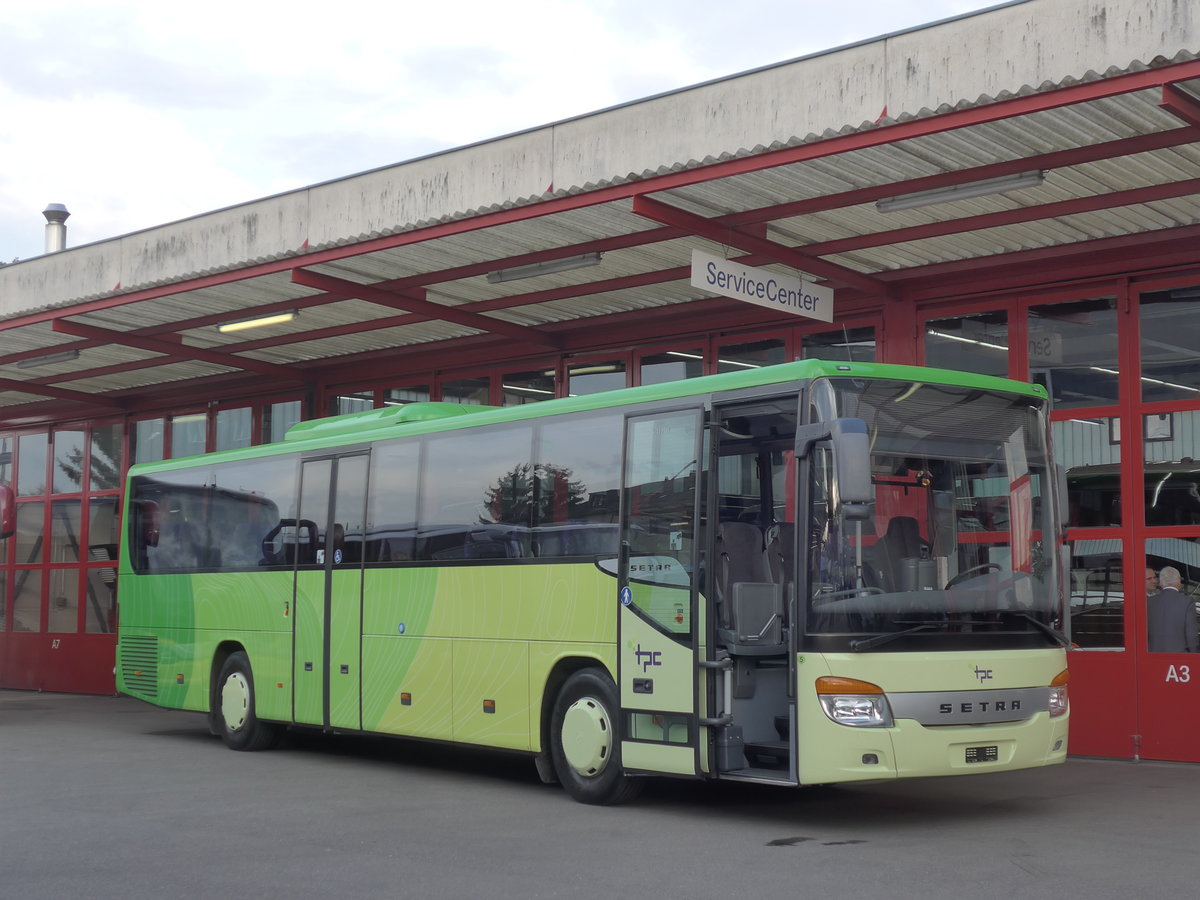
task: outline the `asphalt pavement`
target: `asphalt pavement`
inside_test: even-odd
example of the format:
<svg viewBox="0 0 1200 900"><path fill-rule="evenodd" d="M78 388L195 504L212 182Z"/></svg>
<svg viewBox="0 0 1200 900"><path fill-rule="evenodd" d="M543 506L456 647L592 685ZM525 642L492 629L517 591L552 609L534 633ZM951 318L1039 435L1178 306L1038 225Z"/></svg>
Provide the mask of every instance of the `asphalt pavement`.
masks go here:
<svg viewBox="0 0 1200 900"><path fill-rule="evenodd" d="M0 691L0 899L116 898L481 898L857 898L1117 898L1196 895L1200 820L1200 765L1071 758L1064 766L1013 773L785 790L759 786L654 780L637 800L615 808L587 807L540 783L528 758L403 741L297 734L278 750L240 754L225 749L198 714L159 709L128 698Z"/></svg>

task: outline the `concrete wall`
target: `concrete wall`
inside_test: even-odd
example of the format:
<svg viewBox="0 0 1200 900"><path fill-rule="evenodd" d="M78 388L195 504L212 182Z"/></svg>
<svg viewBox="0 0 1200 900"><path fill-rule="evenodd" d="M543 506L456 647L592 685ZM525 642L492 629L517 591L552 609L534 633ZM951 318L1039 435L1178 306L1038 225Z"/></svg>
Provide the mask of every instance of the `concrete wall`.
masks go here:
<svg viewBox="0 0 1200 900"><path fill-rule="evenodd" d="M307 239L310 249L345 243L499 205L548 197L547 190L593 185L670 166L874 122L886 108L891 117L1042 84L1187 51L1200 52L1200 4L1188 0L1026 0L979 14L743 74L529 131L102 242L0 268L0 318L124 291L233 268L297 252Z"/></svg>

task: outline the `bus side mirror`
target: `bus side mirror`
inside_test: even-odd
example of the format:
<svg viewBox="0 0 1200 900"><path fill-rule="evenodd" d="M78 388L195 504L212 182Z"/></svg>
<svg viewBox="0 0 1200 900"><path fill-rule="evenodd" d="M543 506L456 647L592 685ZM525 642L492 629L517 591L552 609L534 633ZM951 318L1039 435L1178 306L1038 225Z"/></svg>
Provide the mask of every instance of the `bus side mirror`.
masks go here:
<svg viewBox="0 0 1200 900"><path fill-rule="evenodd" d="M866 422L857 418L840 418L831 421L801 426L797 429L795 450L797 458L807 457L815 443L825 440L831 440L837 474L837 496L843 513L847 519L865 519L870 517L870 504L875 499L871 478L869 437Z"/></svg>
<svg viewBox="0 0 1200 900"><path fill-rule="evenodd" d="M11 486L7 484L0 484L0 539L5 539L13 535L16 529L15 522L15 496Z"/></svg>
<svg viewBox="0 0 1200 900"><path fill-rule="evenodd" d="M837 475L837 489L843 512L847 519L866 519L870 516L869 505L875 498L871 478L869 437L865 421L855 418L842 418L833 421L830 428Z"/></svg>

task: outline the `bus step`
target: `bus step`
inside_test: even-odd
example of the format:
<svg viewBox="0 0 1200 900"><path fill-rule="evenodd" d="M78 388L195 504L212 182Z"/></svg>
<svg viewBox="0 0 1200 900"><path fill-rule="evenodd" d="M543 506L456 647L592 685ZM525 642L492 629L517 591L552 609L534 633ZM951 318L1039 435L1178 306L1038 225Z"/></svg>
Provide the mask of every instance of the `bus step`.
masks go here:
<svg viewBox="0 0 1200 900"><path fill-rule="evenodd" d="M751 764L767 768L787 768L789 760L789 747L786 741L763 741L761 742L747 742L744 746L745 756Z"/></svg>

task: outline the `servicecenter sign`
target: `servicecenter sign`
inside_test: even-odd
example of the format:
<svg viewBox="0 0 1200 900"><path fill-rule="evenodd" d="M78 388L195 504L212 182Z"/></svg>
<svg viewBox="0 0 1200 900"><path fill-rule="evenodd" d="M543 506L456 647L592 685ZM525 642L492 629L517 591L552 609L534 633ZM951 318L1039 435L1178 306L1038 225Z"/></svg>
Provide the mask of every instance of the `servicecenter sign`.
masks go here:
<svg viewBox="0 0 1200 900"><path fill-rule="evenodd" d="M700 289L758 305L832 323L834 292L832 288L805 282L799 277L779 274L747 266L693 249L691 271L691 285Z"/></svg>

